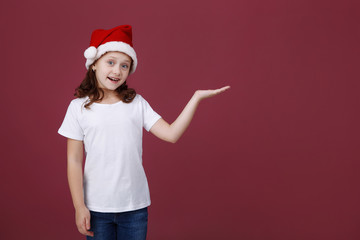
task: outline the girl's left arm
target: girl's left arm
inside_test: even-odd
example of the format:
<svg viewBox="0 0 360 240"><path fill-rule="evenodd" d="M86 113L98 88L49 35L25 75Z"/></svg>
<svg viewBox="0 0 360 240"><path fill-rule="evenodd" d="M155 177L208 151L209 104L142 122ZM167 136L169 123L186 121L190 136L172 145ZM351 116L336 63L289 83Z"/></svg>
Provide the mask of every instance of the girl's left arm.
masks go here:
<svg viewBox="0 0 360 240"><path fill-rule="evenodd" d="M167 142L176 143L177 141L182 135L185 131L189 125L198 106L201 100L214 96L223 92L230 88L230 85L225 87L214 90L197 90L194 94L181 113L175 121L171 125L166 122L163 118L160 119L154 124L150 130L150 132L159 138Z"/></svg>

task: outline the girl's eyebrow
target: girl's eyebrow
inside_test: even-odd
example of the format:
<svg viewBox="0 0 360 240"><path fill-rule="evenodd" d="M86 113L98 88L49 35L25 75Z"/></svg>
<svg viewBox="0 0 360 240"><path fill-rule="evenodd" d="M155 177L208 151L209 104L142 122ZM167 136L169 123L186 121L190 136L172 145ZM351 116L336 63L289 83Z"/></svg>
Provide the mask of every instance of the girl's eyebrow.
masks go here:
<svg viewBox="0 0 360 240"><path fill-rule="evenodd" d="M117 58L113 56L109 56L109 59L115 60L119 60ZM123 62L127 62L129 63L132 61L128 60L123 60Z"/></svg>

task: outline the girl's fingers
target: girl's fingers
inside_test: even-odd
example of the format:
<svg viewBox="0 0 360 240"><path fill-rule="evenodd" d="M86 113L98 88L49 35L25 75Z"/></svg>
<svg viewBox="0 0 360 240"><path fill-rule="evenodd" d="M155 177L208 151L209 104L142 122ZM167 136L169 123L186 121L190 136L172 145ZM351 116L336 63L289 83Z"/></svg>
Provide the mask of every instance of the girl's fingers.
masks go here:
<svg viewBox="0 0 360 240"><path fill-rule="evenodd" d="M226 86L221 88L220 87L219 92L223 92L230 88L230 86Z"/></svg>
<svg viewBox="0 0 360 240"><path fill-rule="evenodd" d="M230 88L230 86L227 86L220 88L220 90L224 91Z"/></svg>
<svg viewBox="0 0 360 240"><path fill-rule="evenodd" d="M90 219L86 217L85 220L85 226L88 231L90 228Z"/></svg>
<svg viewBox="0 0 360 240"><path fill-rule="evenodd" d="M81 227L81 233L85 235L86 235L87 228L86 227L86 216L83 220Z"/></svg>
<svg viewBox="0 0 360 240"><path fill-rule="evenodd" d="M86 232L85 236L86 235L93 237L94 235L94 233L90 231L86 231Z"/></svg>
<svg viewBox="0 0 360 240"><path fill-rule="evenodd" d="M226 86L219 89L216 89L215 92L217 94L225 91L230 88L230 86Z"/></svg>
<svg viewBox="0 0 360 240"><path fill-rule="evenodd" d="M94 235L94 233L90 231L87 230L90 230L90 219L86 217L85 220L85 222L84 227L85 227L84 231L85 235L92 236Z"/></svg>

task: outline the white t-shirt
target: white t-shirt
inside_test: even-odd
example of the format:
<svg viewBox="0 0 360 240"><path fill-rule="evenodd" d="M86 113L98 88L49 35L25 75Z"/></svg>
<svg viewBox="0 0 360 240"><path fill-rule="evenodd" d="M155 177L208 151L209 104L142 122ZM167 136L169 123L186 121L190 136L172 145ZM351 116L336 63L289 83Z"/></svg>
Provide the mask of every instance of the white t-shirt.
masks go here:
<svg viewBox="0 0 360 240"><path fill-rule="evenodd" d="M121 212L134 210L149 206L151 202L147 180L142 163L142 140L143 128L149 131L153 124L162 117L154 111L146 100L138 93L131 103L125 103L121 101L113 104L106 104L94 103L90 106L90 110L84 108L84 104L88 99L88 97L78 98L71 101L62 124L58 131L58 133L68 138L84 141L86 158L85 162L83 184L84 182L84 201L89 210L101 212Z"/></svg>

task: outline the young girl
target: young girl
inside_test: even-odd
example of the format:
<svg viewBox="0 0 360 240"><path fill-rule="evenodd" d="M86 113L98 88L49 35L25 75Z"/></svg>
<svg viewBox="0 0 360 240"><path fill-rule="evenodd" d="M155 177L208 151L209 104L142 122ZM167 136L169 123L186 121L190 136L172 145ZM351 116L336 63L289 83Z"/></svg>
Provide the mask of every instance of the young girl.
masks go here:
<svg viewBox="0 0 360 240"><path fill-rule="evenodd" d="M109 30L96 30L92 33L90 46L84 53L86 60L87 75L75 93L76 98L70 102L64 120L57 133L67 137L67 144L68 180L75 211L76 224L79 232L87 236L87 239L103 239L108 240L115 239L134 240L146 239L148 216L147 208L150 204L150 198L147 180L142 164L142 138L143 128L162 140L173 143L177 142L190 123L197 107L201 100L218 94L226 90L229 86L214 90L197 90L179 116L172 124L168 124L159 114L155 112L143 97L127 86L126 81L129 75L135 72L138 62L132 43L132 28L128 25L122 25ZM82 169L84 145L86 156L84 174Z"/></svg>

